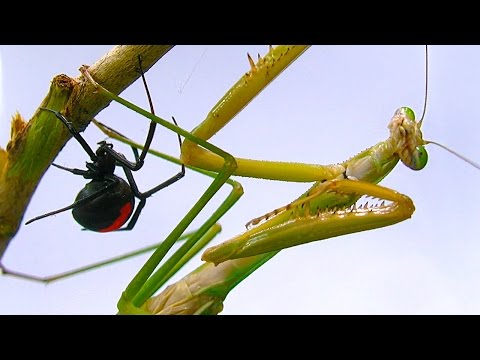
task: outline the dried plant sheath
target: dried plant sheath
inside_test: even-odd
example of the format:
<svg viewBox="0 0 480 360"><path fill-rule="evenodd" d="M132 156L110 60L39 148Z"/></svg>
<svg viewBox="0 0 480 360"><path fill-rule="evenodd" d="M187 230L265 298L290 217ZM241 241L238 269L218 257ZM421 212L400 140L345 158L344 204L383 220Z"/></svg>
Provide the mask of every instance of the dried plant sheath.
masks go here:
<svg viewBox="0 0 480 360"><path fill-rule="evenodd" d="M0 181L0 252L3 253L10 239L14 236L18 229L24 212L32 194L44 172L68 139L69 135L63 124L51 120L49 113L38 110L27 124L18 112L13 116L11 134L11 139L7 146L6 151L2 149ZM49 93L40 106L58 110L63 109L73 89L73 81L66 76L61 75L54 78Z"/></svg>

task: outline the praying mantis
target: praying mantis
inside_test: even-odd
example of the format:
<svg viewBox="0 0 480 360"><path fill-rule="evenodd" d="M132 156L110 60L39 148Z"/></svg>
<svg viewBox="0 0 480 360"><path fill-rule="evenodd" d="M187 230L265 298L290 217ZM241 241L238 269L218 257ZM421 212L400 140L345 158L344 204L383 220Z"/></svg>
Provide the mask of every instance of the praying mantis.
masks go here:
<svg viewBox="0 0 480 360"><path fill-rule="evenodd" d="M292 78L288 75L292 68L297 67L301 67L301 60L313 53L317 56L323 57L328 55L316 53L311 49L306 53L293 65L273 83L271 84L269 88L274 88L274 92L276 96L272 95L274 106L264 106L269 110L275 109L273 110L283 109L278 112L284 114L274 114L269 116L263 115L259 115L253 119L254 121L249 123L241 130L236 129L234 124L242 123L242 119L236 118L227 128L222 131L221 135L214 139L214 143L228 150L232 153L236 155L246 156L250 157L259 158L256 152L257 144L254 143L253 136L258 134L264 142L273 137L272 125L274 130L277 127L272 119L283 119L286 118L295 119L295 121L291 121L291 124L285 125L282 120L282 126L285 126L289 128L289 133L287 138L283 140L278 136L275 137L275 141L273 146L265 146L265 149L262 148L262 154L261 158L272 159L298 161L330 163L343 160L371 145L386 137L386 124L390 118L394 109L402 105L409 105L417 110L418 113L421 108L423 97L423 87L420 79L424 79L421 74L417 76L415 80L410 81L405 81L405 76L400 76L399 81L391 81L391 84L395 84L395 88L399 86L400 83L407 83L408 85L403 87L408 89L408 94L413 91L411 84L416 82L421 84L413 87L418 89L416 97L417 105L413 105L411 101L392 100L393 104L390 106L387 104L382 103L382 108L384 107L388 108L388 116L386 111L382 119L384 122L379 125L375 123L375 128L380 128L383 130L375 130L373 136L371 141L366 137L370 134L367 130L365 135L363 134L359 135L357 131L355 131L355 138L361 137L362 143L352 144L353 140L349 139L345 140L346 135L344 133L346 128L351 127L360 129L368 126L367 122L372 118L378 116L372 115L376 110L375 105L372 107L364 106L360 106L360 104L365 104L359 98L365 86L365 80L359 82L364 84L361 86L362 90L357 91L356 94L357 100L354 101L347 97L344 92L334 93L330 94L337 99L340 97L342 105L334 108L334 113L338 113L343 106L347 103L355 110L356 110L349 120L349 125L342 126L337 123L335 119L342 118L342 116L328 114L328 106L326 101L317 99L324 99L321 97L327 97L327 94L323 94L319 95L319 92L315 93L314 91L303 93L304 97L300 102L304 107L307 102L305 97L312 96L311 102L315 102L319 105L322 105L317 108L317 116L312 118L319 126L317 133L320 134L320 142L318 139L312 138L308 141L304 138L312 132L308 121L305 123L303 131L300 131L298 137L294 134L292 129L296 127L301 129L301 119L305 116L302 111L302 106L299 106L290 116L286 116L286 109L280 104L286 101L286 99L282 97L279 98L278 92L281 85L276 85L281 83L281 79L287 78L289 82ZM308 277L309 287L302 286L302 296L295 296L296 304L292 304L292 311L286 310L286 312L293 312L297 313L306 312L321 312L326 311L319 308L326 304L328 309L328 296L325 300L325 290L321 285L328 286L333 278L329 275L335 276L340 271L344 274L342 285L333 284L333 287L339 292L343 294L347 291L345 285L346 284L352 284L352 282L361 276L357 273L361 270L362 266L353 267L355 270L348 271L350 267L355 260L360 261L363 266L370 265L358 258L358 255L374 249L378 252L378 248L382 249L387 252L391 250L392 242L395 244L395 239L392 240L394 229L401 228L414 219L397 225L393 228L388 228L374 231L377 233L383 234L378 242L372 240L372 232L361 233L337 239L334 241L323 242L315 244L316 243L295 248L295 250L286 250L285 254L281 254L277 257L267 264L269 265L256 272L256 274L243 283L241 286L243 288L250 286L249 283L255 284L256 281L263 281L265 285L272 282L261 277L263 273L274 281L279 285L266 287L262 284L264 292L271 292L273 288L279 287L280 294L277 293L276 297L281 297L281 293L283 293L284 298L292 299L292 291L295 292L292 288L292 282L297 282L303 277ZM260 215L289 202L300 193L304 191L309 186L306 184L292 184L288 183L273 184L272 182L268 182L268 188L270 192L277 186L279 186L278 191L275 191L274 201L270 203L259 197L261 192L258 193L254 202L246 209L242 208L240 203L235 206L227 215L224 219L228 219L229 215L235 218L236 228L229 233L228 230L223 232L221 235L222 239L226 239L230 237L229 235L234 235L240 231L238 224L244 224L252 218ZM405 248L405 241L409 241L409 249L423 240L420 237L415 235L425 233L424 238L429 238L433 235L429 234L431 227L424 224L423 223L422 228L416 230L416 233L407 237L401 237L398 241L397 253L392 253L392 255L398 255L398 250L402 255L409 254ZM257 306L265 301L266 302L265 306L269 309L261 312L266 313L270 312L278 313L279 309L272 308L275 302L275 300L270 299L270 301L264 299L260 289L256 289L255 302L250 304L253 307L247 312L251 313L255 311L261 311L259 310L253 310L253 308L258 309ZM416 199L415 195L412 195L412 190L403 188L401 190L399 186L388 185L388 181L396 176L399 171L402 175L402 170L400 168L395 170L395 174L393 174L382 182L382 184L398 189L412 197L417 205L417 213L419 210L418 202L421 202L421 200ZM474 152L468 150L459 145L455 146L452 142L438 136L434 136L425 130L426 137L430 139L434 139L450 145L450 146L467 154L474 154ZM415 178L418 177L422 178L422 172L413 174L407 169L405 169L405 175L408 180L404 180L400 185L413 184L418 185L422 181ZM248 141L242 140L239 136L235 136L235 139L231 139L228 143L222 144L222 138L227 133L229 128L233 128L234 135L238 135L243 131L251 136L248 136ZM430 103L427 115L427 119L425 125L433 126L434 120L436 118L446 118L442 115L433 116L432 113L434 105ZM309 145L306 150L302 150L301 158L287 158L292 155L292 153L295 147L299 146L299 142L301 144L305 143ZM245 179L240 179L246 191L246 195L253 191L252 188L260 182L259 180L253 181ZM324 71L323 75L319 76L321 78L317 78L316 87L320 83L325 82L324 77L326 79L333 75L331 73L335 67L339 67L338 63L337 65L331 65L333 68ZM471 171L470 169L466 169L467 167L456 159L452 159L451 166L456 169L461 168L460 172L465 173ZM258 101L262 97L269 96L265 94L267 90L251 104L238 116L243 116L246 118L252 117L252 114L248 114L252 106L254 107L255 101ZM282 260L276 260L282 256L287 257L289 264L278 267L269 271L271 264ZM343 297L335 298L337 299L341 299L340 304L335 312L347 312L351 311L345 301ZM374 280L381 281L382 278L375 278L374 273L377 271L365 271L365 267L363 267L365 274L368 279L362 278L367 284L372 281L372 276ZM187 124L183 124L182 119L186 119L190 116L178 114L176 111L175 116L180 123L182 127L187 128L195 126L196 122L190 125ZM424 181L429 184L433 184L437 180L442 180L442 185L445 186L445 182L447 182L451 179L445 179L445 177L438 176ZM415 62L418 66L420 74L423 68L421 58L422 60L422 51L417 48L417 61ZM342 261L340 265L337 254L335 258L328 252L337 250L343 254L340 258L347 256L348 261ZM314 66L302 65L307 67L308 70L306 74L297 74L297 76L303 76L303 81L307 77L311 77ZM234 140L240 140L241 145L249 146L252 149L245 149L234 150L235 142ZM347 149L348 153L344 155L337 155L333 156L330 152L332 150L338 151L338 148ZM292 193L282 201L278 198L286 194L287 185L290 187L294 187L294 193ZM233 292L229 296L229 302L231 301L235 304L236 294L242 292L239 285L239 289ZM433 154L437 151L430 147L430 156L431 160L427 168L428 169L434 165L431 164L435 161L435 157ZM438 209L442 204L439 202L437 196L431 200L435 204L433 212L438 211ZM306 255L314 251L315 255L314 261L312 258L312 263L307 262L304 258ZM439 246L445 236L441 236L430 243L433 245ZM315 305L315 310L311 310L303 303L310 300L309 299L313 301L312 306ZM321 295L314 297L308 295L308 291L322 291ZM372 304L365 304L364 311L369 312L382 311L382 309L378 310L368 311L368 306L372 306L377 305L374 303ZM311 267L318 263L321 268L316 271L305 267ZM245 52L244 50L243 59L243 69L248 68L245 59ZM352 118L359 119L364 115L368 115L362 118L365 120L356 120L354 125L351 124ZM436 58L435 51L435 46L431 51L431 57L432 59ZM60 286L56 284L49 285L49 292L53 288ZM324 136L323 133L330 134L336 134L336 136L330 136L334 139L329 139L329 136ZM442 152L443 156L438 154L436 156L442 156L442 160L450 157ZM472 214L467 211L461 215L468 217ZM467 228L471 231L476 231L474 229L463 226L457 228L457 233L459 228ZM335 245L342 242L346 242L349 246ZM332 92L331 85L324 88L329 92ZM127 133L130 137L134 138L136 137L129 132L122 131L123 133ZM380 256L378 257L382 259L381 263L385 264L386 259ZM109 270L102 270L94 274L95 277L101 276L97 273ZM349 66L340 66L343 72ZM461 181L468 181L468 176L460 179ZM448 128L448 121L443 121L447 130ZM225 307L224 314L229 311L229 306ZM266 129L266 133L261 134L264 125ZM181 197L177 195L174 201L179 201ZM155 200L164 196L163 194L156 196ZM77 283L76 287L77 291L82 288ZM442 161L440 168L446 165L443 160ZM475 131L472 130L464 136L467 136ZM400 273L405 274L405 269L403 266L403 271L399 271ZM297 88L293 88L297 91L305 84ZM375 287L375 291L379 291L379 286ZM322 279L324 274L329 279ZM430 78L436 79L433 73ZM171 206L167 204L166 207L170 210ZM55 231L60 231L60 228L54 228ZM248 154L248 150L252 151L252 155ZM389 274L393 274L393 270L386 273ZM367 287L367 290L371 291L372 287ZM259 50L262 54L266 51L264 50ZM430 85L431 89L435 89L437 85L434 87ZM324 149L321 151L315 150L318 148ZM152 223L158 224L158 219ZM236 77L234 81L230 81L230 86L235 81ZM356 68L354 72L358 73L358 68ZM333 127L329 129L328 125L333 125ZM327 252L327 254L322 254L323 250ZM415 212L414 218L419 215ZM434 71L434 66L432 66L432 74ZM474 235L470 233L467 238ZM472 172L472 178L476 175ZM180 190L176 189L174 192L172 188L173 193ZM459 191L455 191L457 197ZM361 237L361 239L355 239L355 237ZM301 250L306 247L309 250ZM85 278L89 277L91 275L85 275ZM438 225L436 220L433 224ZM274 271L275 273L270 274L270 271ZM155 89L155 86L149 85L154 89ZM136 103L140 103L140 101L133 101ZM260 208L260 206L267 206L264 208ZM254 53L250 48L249 52ZM436 80L429 80L435 83ZM345 85L342 89L348 88ZM211 101L212 105L216 100ZM237 78L241 74L236 74ZM422 189L426 192L426 187ZM157 217L159 211L156 211ZM312 277L310 274L316 274ZM77 279L71 281L77 282ZM376 87L372 85L372 89ZM466 114L463 118L467 118ZM453 115L450 119L454 119ZM448 194L444 194L445 198ZM255 215L251 213L255 211ZM448 230L444 230L445 234ZM91 277L89 281L93 281ZM380 286L381 290L384 286ZM360 100L360 103L355 102ZM248 113L245 115L245 110ZM323 115L318 115L319 112ZM95 139L98 139L98 134ZM446 207L451 208L451 205ZM141 237L144 237L143 232ZM376 49L369 49L374 51ZM372 54L371 54L374 58L376 57ZM159 97L153 96L157 99ZM353 148L349 149L351 145ZM188 193L190 190L184 192ZM72 190L70 194L74 193ZM442 216L440 215L436 214L436 216ZM390 269L388 266L386 270ZM70 282L63 282L66 284ZM432 60L433 63L436 60ZM317 63L316 66L320 66ZM371 81L372 75L369 81ZM187 91L183 92L187 94ZM431 93L429 97L432 97ZM455 118L459 118L457 115ZM138 122L134 123L138 125ZM163 143L162 145L162 151L163 149ZM441 170L445 172L445 169ZM470 199L474 202L474 199ZM64 222L68 222L65 219ZM114 235L118 237L118 234ZM449 255L452 255L450 251ZM385 253L381 254L385 256ZM296 291L300 293L300 290ZM237 310L232 312L238 312ZM97 297L95 300L98 301ZM328 119L333 119L329 121ZM330 143L328 142L334 140ZM321 156L322 158L318 160ZM339 246L340 249L336 247ZM334 299L333 297L329 299ZM346 56L341 57L345 58ZM217 98L218 101L219 96ZM321 102L321 104L317 103ZM172 141L173 145L174 141Z"/></svg>

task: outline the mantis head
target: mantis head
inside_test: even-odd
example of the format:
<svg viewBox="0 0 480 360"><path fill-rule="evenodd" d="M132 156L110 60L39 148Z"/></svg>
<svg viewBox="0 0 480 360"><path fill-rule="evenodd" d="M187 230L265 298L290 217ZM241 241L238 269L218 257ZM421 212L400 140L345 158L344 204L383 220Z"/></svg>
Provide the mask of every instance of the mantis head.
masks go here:
<svg viewBox="0 0 480 360"><path fill-rule="evenodd" d="M429 140L424 140L420 129L423 121L423 115L420 121L416 122L414 111L408 107L402 107L396 110L392 119L388 126L391 133L391 138L395 140L396 151L402 162L408 167L413 170L420 170L424 168L428 161L428 155L424 146L428 144L434 144L444 149L468 163L474 167L480 170L480 165L462 155L443 145L437 142Z"/></svg>
<svg viewBox="0 0 480 360"><path fill-rule="evenodd" d="M414 170L420 170L424 168L428 161L428 155L424 146L428 142L424 140L420 129L422 121L416 121L414 111L408 107L402 107L396 110L392 119L388 126L391 133L391 138L396 140L397 153L403 163L411 169Z"/></svg>

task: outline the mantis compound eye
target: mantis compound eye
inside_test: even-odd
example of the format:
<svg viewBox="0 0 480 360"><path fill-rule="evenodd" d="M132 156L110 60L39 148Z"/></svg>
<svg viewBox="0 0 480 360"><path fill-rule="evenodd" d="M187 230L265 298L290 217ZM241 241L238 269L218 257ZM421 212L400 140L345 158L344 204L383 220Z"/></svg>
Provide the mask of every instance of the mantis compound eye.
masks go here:
<svg viewBox="0 0 480 360"><path fill-rule="evenodd" d="M408 166L410 169L415 170L419 170L423 169L426 165L428 161L428 154L424 146L422 145L418 145L420 146L417 146L414 152L411 157L411 162L408 164L404 162L404 164Z"/></svg>
<svg viewBox="0 0 480 360"><path fill-rule="evenodd" d="M413 110L411 108L407 107L402 107L398 109L397 112L401 112L405 114L408 119L412 121L415 121L415 114Z"/></svg>

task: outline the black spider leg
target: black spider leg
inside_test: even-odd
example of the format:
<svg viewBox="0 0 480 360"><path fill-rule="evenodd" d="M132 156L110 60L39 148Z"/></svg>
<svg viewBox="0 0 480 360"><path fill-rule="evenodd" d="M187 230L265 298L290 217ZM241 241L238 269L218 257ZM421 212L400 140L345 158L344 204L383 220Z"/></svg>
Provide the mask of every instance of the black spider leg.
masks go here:
<svg viewBox="0 0 480 360"><path fill-rule="evenodd" d="M123 156L119 153L112 149L104 149L117 160L121 165L121 166L126 167L132 171L137 171L143 166L145 158L147 154L153 139L157 124L157 123L152 120L150 123L149 129L146 140L144 144L143 149L140 155L138 157L138 150L133 150L135 157L135 162L130 162ZM143 70L141 57L139 54L138 58L139 64L139 72L140 72L147 96L150 108L151 113L155 116L153 104L149 90L147 84Z"/></svg>
<svg viewBox="0 0 480 360"><path fill-rule="evenodd" d="M70 205L60 209L38 216L27 221L24 225L27 225L33 222L62 212L82 206L86 204L107 192L118 184L119 178L114 175L110 175L106 174L108 175L104 175L104 179L111 182L103 188L92 194L81 199L76 201ZM81 175L85 178L91 178L92 171L88 170L72 169L61 166L60 165L52 164L58 168L68 171L76 175Z"/></svg>
<svg viewBox="0 0 480 360"><path fill-rule="evenodd" d="M120 231L131 230L135 225L140 215L140 214L146 203L146 199L155 193L169 186L179 180L185 176L185 166L183 163L181 166L181 171L175 175L160 184L149 190L145 192L141 192L139 191L135 181L131 170L126 166L121 163L117 165L121 165L124 170L125 174L133 193L135 197L139 199L140 201L134 213L127 226L115 231ZM182 142L180 137L178 134L178 139L180 148L181 148ZM111 129L121 136L127 139L128 138L116 131ZM178 126L178 125L174 118L172 117L174 123ZM134 150L134 154L136 149L132 147ZM121 158L122 154L118 154Z"/></svg>
<svg viewBox="0 0 480 360"><path fill-rule="evenodd" d="M87 153L89 156L91 160L95 162L97 160L97 156L95 153L80 134L72 125L70 121L69 121L58 111L53 110L51 109L40 107L41 110L45 110L51 112L56 115L56 116L67 128L73 137L79 142L82 147Z"/></svg>

